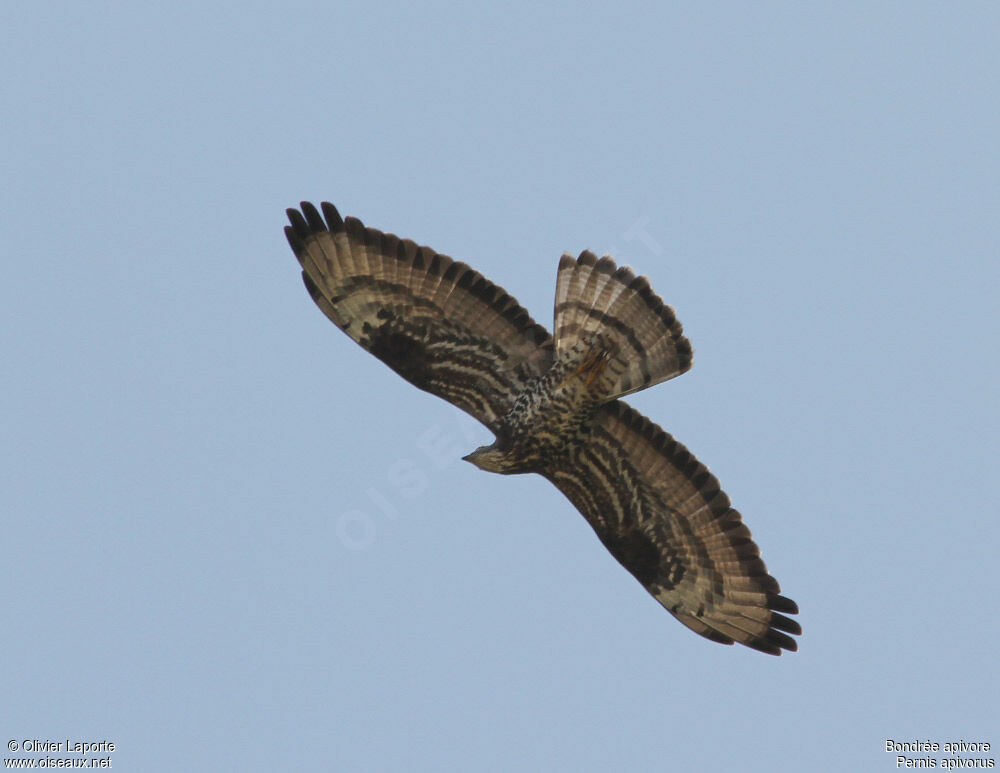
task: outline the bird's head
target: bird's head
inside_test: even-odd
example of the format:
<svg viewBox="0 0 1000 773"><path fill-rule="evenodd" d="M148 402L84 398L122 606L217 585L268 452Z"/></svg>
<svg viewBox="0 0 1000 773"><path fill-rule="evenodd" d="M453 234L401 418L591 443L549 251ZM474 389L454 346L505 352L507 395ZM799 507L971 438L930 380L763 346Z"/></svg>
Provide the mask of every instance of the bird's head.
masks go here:
<svg viewBox="0 0 1000 773"><path fill-rule="evenodd" d="M464 460L470 462L479 468L486 471L503 474L509 472L509 460L504 452L501 451L495 444L487 446L481 446L471 453L462 458Z"/></svg>

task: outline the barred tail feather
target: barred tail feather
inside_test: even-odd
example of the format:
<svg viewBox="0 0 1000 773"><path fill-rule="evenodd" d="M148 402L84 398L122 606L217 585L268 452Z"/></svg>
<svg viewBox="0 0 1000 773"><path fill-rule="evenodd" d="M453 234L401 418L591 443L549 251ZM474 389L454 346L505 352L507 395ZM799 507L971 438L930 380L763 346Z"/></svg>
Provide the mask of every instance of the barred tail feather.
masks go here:
<svg viewBox="0 0 1000 773"><path fill-rule="evenodd" d="M611 343L620 373L607 399L628 394L674 377L688 370L692 363L692 349L673 311L654 293L645 277L636 277L631 268L618 266L608 255L599 259L592 253L586 250L577 259L565 253L560 262L557 277L554 327L556 352L559 357L568 356L581 341L596 337Z"/></svg>

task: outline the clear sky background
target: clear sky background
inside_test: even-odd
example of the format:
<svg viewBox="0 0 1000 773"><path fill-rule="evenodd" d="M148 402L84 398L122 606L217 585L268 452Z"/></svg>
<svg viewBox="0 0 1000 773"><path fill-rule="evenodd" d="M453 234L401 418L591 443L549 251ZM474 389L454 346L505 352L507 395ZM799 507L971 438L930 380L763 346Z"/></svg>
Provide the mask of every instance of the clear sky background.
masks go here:
<svg viewBox="0 0 1000 773"><path fill-rule="evenodd" d="M998 758L998 322L1000 207L1000 11L994 3L798 3L532 4L74 3L6 3L0 22L2 100L0 212L2 615L0 734L7 740L114 741L113 770L896 770L885 740L990 741ZM676 311L696 350L693 371L630 399L711 467L754 533L770 570L802 608L800 652L777 658L700 639L672 619L609 555L571 504L542 478L489 476L459 459L492 435L445 402L414 389L329 324L309 300L282 232L285 206L331 199L344 212L473 264L550 326L558 255L590 248L633 266Z"/></svg>

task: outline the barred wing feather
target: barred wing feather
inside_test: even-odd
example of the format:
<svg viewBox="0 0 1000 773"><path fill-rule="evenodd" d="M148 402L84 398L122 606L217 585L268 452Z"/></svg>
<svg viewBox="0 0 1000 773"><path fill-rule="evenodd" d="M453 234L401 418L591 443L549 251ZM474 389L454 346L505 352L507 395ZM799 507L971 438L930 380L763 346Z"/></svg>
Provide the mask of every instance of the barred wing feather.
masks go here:
<svg viewBox="0 0 1000 773"><path fill-rule="evenodd" d="M301 203L301 210L286 210L291 224L285 228L286 236L302 268L304 281L312 298L325 315L353 339L417 387L446 399L493 429L510 406L511 400L529 380L545 372L553 359L552 337L509 294L466 265L407 240L365 226L356 217L343 219L332 204L322 203L322 215L308 202Z"/></svg>
<svg viewBox="0 0 1000 773"><path fill-rule="evenodd" d="M726 644L737 642L772 655L798 648L792 636L802 633L799 624L780 613L797 614L796 603L780 595L780 585L768 572L749 531L712 474L668 434L620 400L601 407L589 443L579 449L577 457L557 459L542 474L555 484L583 514L608 550L678 620L707 639Z"/></svg>

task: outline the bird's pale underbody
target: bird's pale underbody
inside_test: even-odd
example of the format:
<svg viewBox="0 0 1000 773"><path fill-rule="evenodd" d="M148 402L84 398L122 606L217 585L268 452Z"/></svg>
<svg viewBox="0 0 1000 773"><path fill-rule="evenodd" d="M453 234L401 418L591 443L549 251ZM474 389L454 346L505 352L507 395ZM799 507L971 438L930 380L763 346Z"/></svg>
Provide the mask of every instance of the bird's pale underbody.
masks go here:
<svg viewBox="0 0 1000 773"><path fill-rule="evenodd" d="M331 204L323 203L322 213L305 201L299 210L290 209L286 235L302 267L305 284L317 306L344 332L414 385L448 400L492 429L496 440L464 457L482 469L505 474L535 472L554 483L582 513L609 551L676 618L699 634L719 643L737 642L772 655L797 648L798 623L784 615L799 612L768 573L750 533L713 475L672 437L619 399L623 396L679 375L691 367L692 351L672 310L653 292L647 280L607 257L563 255L558 267L553 335L536 323L512 297L466 265L407 240L366 227L356 218L343 219Z"/></svg>

